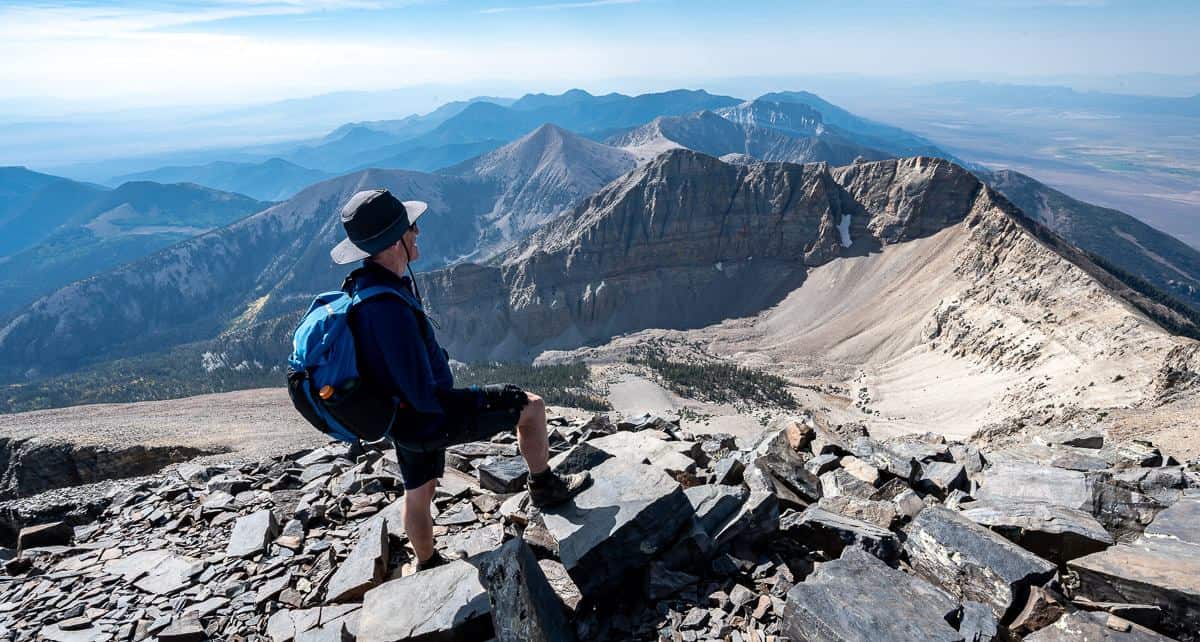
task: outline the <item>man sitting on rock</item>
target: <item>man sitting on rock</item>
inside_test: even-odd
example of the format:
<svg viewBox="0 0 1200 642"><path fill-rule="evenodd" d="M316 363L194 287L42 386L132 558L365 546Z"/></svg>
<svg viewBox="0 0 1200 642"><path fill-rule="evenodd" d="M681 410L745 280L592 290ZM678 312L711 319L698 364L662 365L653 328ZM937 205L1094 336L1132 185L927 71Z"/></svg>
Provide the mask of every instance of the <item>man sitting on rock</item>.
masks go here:
<svg viewBox="0 0 1200 642"><path fill-rule="evenodd" d="M404 528L414 549L418 572L447 561L435 550L431 509L438 477L444 475L446 446L483 440L516 427L519 448L530 471L528 487L531 502L540 508L561 503L578 493L590 479L586 473L560 477L548 468L548 439L543 398L509 384L455 389L446 351L437 342L432 325L426 316L414 280L404 274L419 257L417 218L428 208L423 201L401 201L384 189L357 192L342 208L341 218L347 237L330 252L335 263L364 262L347 277L346 291L384 285L399 291L399 296L382 295L369 298L353 307L349 321L355 340L359 375L379 391L396 399L399 409L391 430L406 491L404 509Z"/></svg>

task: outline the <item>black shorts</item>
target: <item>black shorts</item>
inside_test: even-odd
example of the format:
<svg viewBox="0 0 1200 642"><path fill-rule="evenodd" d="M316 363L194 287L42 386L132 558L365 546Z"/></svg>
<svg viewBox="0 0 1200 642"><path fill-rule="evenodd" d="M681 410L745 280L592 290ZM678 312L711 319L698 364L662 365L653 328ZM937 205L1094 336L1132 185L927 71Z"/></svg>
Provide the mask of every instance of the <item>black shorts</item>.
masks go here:
<svg viewBox="0 0 1200 642"><path fill-rule="evenodd" d="M523 408L510 406L483 410L467 409L448 409L443 434L431 439L418 442L407 441L401 438L394 439L405 490L412 490L420 487L431 480L442 477L445 470L445 449L452 445L488 440L500 433L514 430Z"/></svg>

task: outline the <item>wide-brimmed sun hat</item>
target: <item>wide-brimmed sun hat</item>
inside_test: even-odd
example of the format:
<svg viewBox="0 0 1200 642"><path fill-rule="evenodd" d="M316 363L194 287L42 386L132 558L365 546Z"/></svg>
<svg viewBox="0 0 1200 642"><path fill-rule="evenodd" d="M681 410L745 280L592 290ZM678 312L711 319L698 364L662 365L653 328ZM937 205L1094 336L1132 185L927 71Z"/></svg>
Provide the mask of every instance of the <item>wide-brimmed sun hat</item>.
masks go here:
<svg viewBox="0 0 1200 642"><path fill-rule="evenodd" d="M400 240L403 235L427 209L427 203L420 201L400 201L386 189L375 189L356 192L341 209L340 216L347 238L336 245L330 252L331 257L337 264L350 264L380 252Z"/></svg>

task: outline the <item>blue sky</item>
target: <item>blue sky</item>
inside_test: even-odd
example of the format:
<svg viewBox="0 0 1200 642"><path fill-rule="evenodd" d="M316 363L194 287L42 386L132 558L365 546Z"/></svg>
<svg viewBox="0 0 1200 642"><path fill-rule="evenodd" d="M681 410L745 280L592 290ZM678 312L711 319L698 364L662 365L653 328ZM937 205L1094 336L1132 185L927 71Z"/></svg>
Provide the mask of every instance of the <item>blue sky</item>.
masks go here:
<svg viewBox="0 0 1200 642"><path fill-rule="evenodd" d="M143 0L132 2L42 2L7 0L0 11L0 99L30 98L126 105L247 103L345 90L435 85L554 91L576 86L596 91L635 90L714 78L842 73L928 79L1007 78L1060 75L1108 75L1139 72L1192 75L1200 71L1200 1L1044 0L874 1L556 0Z"/></svg>

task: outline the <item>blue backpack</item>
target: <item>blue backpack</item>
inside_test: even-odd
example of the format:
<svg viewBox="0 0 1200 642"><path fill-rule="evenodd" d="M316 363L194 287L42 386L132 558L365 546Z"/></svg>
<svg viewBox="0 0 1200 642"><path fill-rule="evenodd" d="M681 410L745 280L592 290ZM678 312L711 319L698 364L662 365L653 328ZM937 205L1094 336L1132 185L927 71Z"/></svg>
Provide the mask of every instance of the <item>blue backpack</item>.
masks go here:
<svg viewBox="0 0 1200 642"><path fill-rule="evenodd" d="M359 377L354 339L348 321L349 313L355 305L375 296L391 294L412 305L398 290L384 286L374 286L352 293L341 291L326 292L316 297L294 332L293 349L288 361L288 388L293 404L305 419L323 433L344 442L375 441L387 435L401 410L407 407L401 400L377 390L370 382Z"/></svg>

